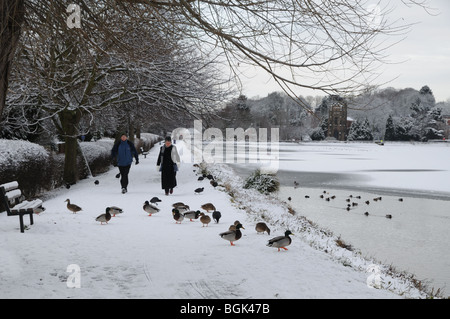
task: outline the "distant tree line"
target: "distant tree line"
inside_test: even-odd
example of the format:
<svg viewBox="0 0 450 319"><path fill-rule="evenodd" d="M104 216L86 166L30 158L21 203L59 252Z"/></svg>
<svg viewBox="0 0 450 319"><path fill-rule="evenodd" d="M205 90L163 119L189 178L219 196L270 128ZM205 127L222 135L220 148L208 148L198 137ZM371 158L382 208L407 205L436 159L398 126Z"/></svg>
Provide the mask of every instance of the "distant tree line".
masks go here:
<svg viewBox="0 0 450 319"><path fill-rule="evenodd" d="M348 105L348 115L352 123L349 128L347 140L352 141L369 141L374 139L392 141L426 141L432 139L441 139L445 137L445 126L443 118L443 114L450 114L450 101L437 103L431 90L428 86L424 86L418 91L410 88L399 90L391 88L373 91L369 91L362 95L346 98ZM336 96L301 96L296 100L283 93L273 92L262 98L251 98L241 95L234 99L218 112L219 119L214 123L216 127L223 128L230 127L255 128L264 127L268 128L275 127L280 128L280 139L285 140L298 140L311 139L316 141L325 140L328 135L328 117L331 104L344 98Z"/></svg>

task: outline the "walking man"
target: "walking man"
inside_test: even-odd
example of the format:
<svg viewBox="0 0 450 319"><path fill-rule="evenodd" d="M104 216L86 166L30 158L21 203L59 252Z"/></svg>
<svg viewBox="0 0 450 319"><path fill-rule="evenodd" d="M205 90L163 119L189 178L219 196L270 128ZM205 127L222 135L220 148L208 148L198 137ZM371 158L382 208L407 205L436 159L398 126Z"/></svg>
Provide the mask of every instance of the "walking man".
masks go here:
<svg viewBox="0 0 450 319"><path fill-rule="evenodd" d="M111 152L112 157L114 160L117 156L117 164L119 168L121 178L120 181L123 195L127 192L127 188L129 181L128 176L133 158L135 156L135 165L139 164L138 153L133 143L129 141L125 132L121 137L119 141L115 143Z"/></svg>

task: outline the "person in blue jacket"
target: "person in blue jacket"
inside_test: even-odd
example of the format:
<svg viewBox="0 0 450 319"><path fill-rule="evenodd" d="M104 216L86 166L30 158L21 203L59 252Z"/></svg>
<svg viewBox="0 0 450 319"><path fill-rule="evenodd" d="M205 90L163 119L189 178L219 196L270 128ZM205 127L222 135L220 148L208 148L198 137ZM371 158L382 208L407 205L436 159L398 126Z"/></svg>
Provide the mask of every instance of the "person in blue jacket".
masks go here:
<svg viewBox="0 0 450 319"><path fill-rule="evenodd" d="M127 136L124 132L121 136L120 140L114 144L111 153L113 159L117 158L117 165L119 168L121 178L120 181L123 195L127 192L127 188L129 181L128 176L133 158L135 158L135 165L139 164L138 152L137 151L134 144L128 140Z"/></svg>

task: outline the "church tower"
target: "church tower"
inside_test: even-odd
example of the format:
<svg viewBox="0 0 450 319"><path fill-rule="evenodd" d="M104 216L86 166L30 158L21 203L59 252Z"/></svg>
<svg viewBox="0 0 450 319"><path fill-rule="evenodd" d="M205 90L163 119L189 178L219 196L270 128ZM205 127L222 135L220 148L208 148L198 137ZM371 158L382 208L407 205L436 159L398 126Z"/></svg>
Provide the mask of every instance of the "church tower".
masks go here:
<svg viewBox="0 0 450 319"><path fill-rule="evenodd" d="M328 137L333 137L340 141L346 141L347 137L347 104L344 99L335 99L331 104L329 108L328 129Z"/></svg>

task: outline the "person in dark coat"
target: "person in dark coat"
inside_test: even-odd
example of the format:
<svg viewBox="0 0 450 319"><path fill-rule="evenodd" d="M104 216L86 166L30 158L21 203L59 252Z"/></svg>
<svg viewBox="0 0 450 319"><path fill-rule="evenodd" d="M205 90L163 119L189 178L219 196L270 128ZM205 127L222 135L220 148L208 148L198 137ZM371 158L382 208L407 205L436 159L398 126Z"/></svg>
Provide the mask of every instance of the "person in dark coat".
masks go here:
<svg viewBox="0 0 450 319"><path fill-rule="evenodd" d="M135 158L135 165L139 164L138 153L133 143L129 141L126 134L122 134L121 139L115 143L111 152L111 155L114 160L117 156L117 165L119 168L121 180L120 181L123 195L127 192L127 188L129 181L128 176L133 158Z"/></svg>
<svg viewBox="0 0 450 319"><path fill-rule="evenodd" d="M171 137L169 136L165 138L165 143L160 149L160 151L157 162L158 169L161 173L161 183L162 187L165 191L165 195L173 194L173 188L177 186L176 175L177 170L178 172L178 166L180 159L176 146L172 144Z"/></svg>

